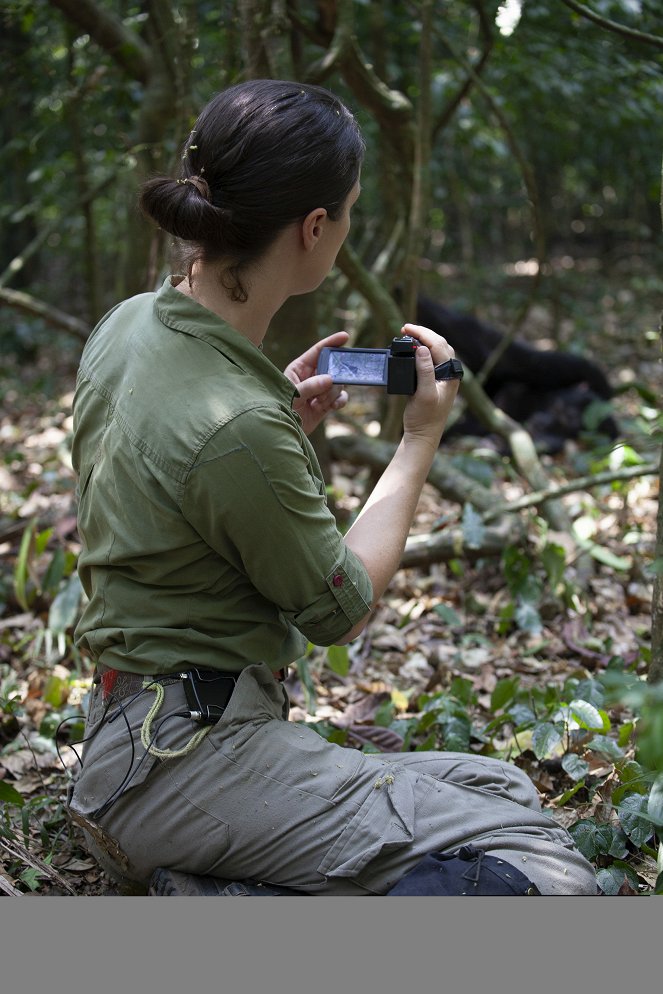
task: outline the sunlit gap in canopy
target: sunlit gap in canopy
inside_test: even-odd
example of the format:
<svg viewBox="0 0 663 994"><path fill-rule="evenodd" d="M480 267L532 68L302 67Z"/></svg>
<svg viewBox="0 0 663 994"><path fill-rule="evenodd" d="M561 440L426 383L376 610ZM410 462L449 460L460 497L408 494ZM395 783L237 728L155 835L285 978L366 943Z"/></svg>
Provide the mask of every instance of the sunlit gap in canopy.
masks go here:
<svg viewBox="0 0 663 994"><path fill-rule="evenodd" d="M507 36L511 35L520 21L522 12L523 0L507 0L499 6L496 15L495 24L502 35Z"/></svg>

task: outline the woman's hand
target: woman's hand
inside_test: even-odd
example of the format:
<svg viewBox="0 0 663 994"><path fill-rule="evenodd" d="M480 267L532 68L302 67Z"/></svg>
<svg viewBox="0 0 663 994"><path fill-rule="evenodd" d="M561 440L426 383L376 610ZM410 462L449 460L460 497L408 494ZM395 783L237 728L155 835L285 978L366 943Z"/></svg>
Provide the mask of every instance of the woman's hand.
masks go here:
<svg viewBox="0 0 663 994"><path fill-rule="evenodd" d="M284 374L297 388L299 395L293 402L293 410L300 415L304 431L308 435L316 428L330 411L340 409L347 403L348 397L347 392L333 382L330 374L316 374L317 364L322 347L343 347L350 337L346 332L338 332L318 342L285 368Z"/></svg>
<svg viewBox="0 0 663 994"><path fill-rule="evenodd" d="M454 350L444 338L426 327L406 323L402 329L401 334L413 336L420 344L415 355L417 378L417 388L415 394L410 397L406 406L403 420L404 434L428 440L437 447L459 387L460 380L435 381L434 367L455 356Z"/></svg>

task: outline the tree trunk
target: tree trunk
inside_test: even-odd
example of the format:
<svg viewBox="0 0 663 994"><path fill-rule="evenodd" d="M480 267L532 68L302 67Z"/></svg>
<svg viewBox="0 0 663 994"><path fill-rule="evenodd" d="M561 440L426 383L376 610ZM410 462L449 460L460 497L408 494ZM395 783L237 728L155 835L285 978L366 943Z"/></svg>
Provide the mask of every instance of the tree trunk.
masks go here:
<svg viewBox="0 0 663 994"><path fill-rule="evenodd" d="M153 175L171 171L175 165L166 154L166 139L174 135L183 136L187 130L190 101L188 70L190 40L188 34L175 20L173 7L170 0L148 0L149 15L145 28L146 39L149 47L149 73L142 101L136 136L136 171L130 176L133 191L146 179ZM127 235L122 289L118 287L117 298L132 295L146 289L152 289L159 270L162 251L162 240L156 236L136 209L135 193L128 198L131 207L127 214Z"/></svg>
<svg viewBox="0 0 663 994"><path fill-rule="evenodd" d="M25 68L29 63L30 36L22 30L8 12L2 19L2 36L0 40L0 56L3 68L3 98L0 102L0 132L4 144L18 128L18 123L31 120L33 99L29 87L24 86ZM3 275L3 283L11 281L17 290L27 289L34 283L36 274L34 264L30 271L24 268L21 255L23 248L35 240L37 233L35 217L25 211L20 219L5 220L0 227L0 271ZM34 162L27 142L15 143L4 176L3 192L8 202L17 205L29 203L32 196L28 176ZM10 271L5 268L14 263Z"/></svg>
<svg viewBox="0 0 663 994"><path fill-rule="evenodd" d="M663 502L660 497L663 492L663 446L662 444L659 483L659 491L657 521L657 534L654 559L656 571L653 584L652 615L652 643L651 660L648 673L648 682L653 683L663 682ZM661 326L663 330L663 316Z"/></svg>
<svg viewBox="0 0 663 994"><path fill-rule="evenodd" d="M648 674L648 682L653 683L663 682L663 442L661 450L657 520L657 530L654 560L655 573L653 585L652 612L652 636L651 659ZM663 227L663 169L662 167L661 188L661 222ZM662 349L663 347L663 313L660 314L659 327Z"/></svg>
<svg viewBox="0 0 663 994"><path fill-rule="evenodd" d="M49 0L52 6L60 10L71 24L88 33L128 76L144 87L132 150L135 168L116 190L117 202L123 204L125 215L124 237L118 246L118 260L113 298L120 299L153 286L161 254L149 250L155 243L161 250L162 240L154 235L135 207L137 188L148 176L169 170L173 164L166 159L165 142L168 137L185 133L184 123L190 110L190 60L192 37L185 23L180 23L170 0L146 0L145 40L97 0Z"/></svg>
<svg viewBox="0 0 663 994"><path fill-rule="evenodd" d="M75 167L75 179L78 192L80 208L84 216L86 250L83 256L83 271L85 286L86 317L91 329L103 310L97 236L95 218L94 201L90 194L90 184L83 137L84 131L84 108L81 89L76 86L75 71L75 35L71 25L68 25L69 44L68 49L68 67L69 85L73 95L67 106L66 116L68 121Z"/></svg>

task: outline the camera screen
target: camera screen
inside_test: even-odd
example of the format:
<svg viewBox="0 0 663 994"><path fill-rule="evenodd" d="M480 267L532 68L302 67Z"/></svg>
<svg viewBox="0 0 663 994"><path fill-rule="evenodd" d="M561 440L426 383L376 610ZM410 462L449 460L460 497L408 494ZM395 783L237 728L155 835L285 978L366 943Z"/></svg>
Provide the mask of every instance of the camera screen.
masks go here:
<svg viewBox="0 0 663 994"><path fill-rule="evenodd" d="M354 383L366 385L381 385L386 384L386 369L387 355L386 351L366 352L365 351L342 350L330 350L328 364L328 372L336 382L345 383Z"/></svg>

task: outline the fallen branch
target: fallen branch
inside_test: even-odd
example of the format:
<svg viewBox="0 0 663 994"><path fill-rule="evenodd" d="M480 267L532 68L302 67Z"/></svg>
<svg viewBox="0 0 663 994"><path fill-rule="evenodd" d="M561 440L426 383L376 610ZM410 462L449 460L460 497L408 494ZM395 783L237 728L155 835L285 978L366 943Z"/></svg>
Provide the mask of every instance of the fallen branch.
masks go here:
<svg viewBox="0 0 663 994"><path fill-rule="evenodd" d="M13 885L6 877L1 868L0 871L0 891L10 896L24 896L22 892L13 886Z"/></svg>
<svg viewBox="0 0 663 994"><path fill-rule="evenodd" d="M528 432L517 422L507 415L492 402L470 370L466 368L463 383L461 388L463 396L472 411L486 427L507 441L516 467L530 486L536 490L547 491L549 487L549 480L542 466L533 441ZM545 504L542 514L554 529L563 532L570 532L571 522L565 509L561 503L552 499Z"/></svg>
<svg viewBox="0 0 663 994"><path fill-rule="evenodd" d="M474 560L484 556L501 554L506 545L521 543L525 536L524 526L513 517L513 512L545 504L567 494L585 490L608 483L658 473L658 466L652 462L580 477L558 486L538 489L515 500L496 502L494 492L475 482L457 470L445 455L437 453L427 480L442 496L461 505L470 504L478 511L484 524L504 518L499 524L484 529L480 543L475 546L468 544L462 529L458 527L408 538L400 567L422 566L459 557ZM396 449L396 444L359 434L329 436L328 441L331 458L379 471L387 467ZM566 534L572 534L570 526L564 529Z"/></svg>
<svg viewBox="0 0 663 994"><path fill-rule="evenodd" d="M479 511L487 511L495 505L495 493L472 480L453 466L450 460L441 453L436 453L427 479L443 496L462 505L470 503ZM397 447L395 443L362 435L330 435L328 441L330 453L333 459L381 471L389 464Z"/></svg>
<svg viewBox="0 0 663 994"><path fill-rule="evenodd" d="M70 894L75 895L75 889L51 866L38 857L30 853L26 848L16 841L0 835L0 844L13 860L17 860L35 869L56 883Z"/></svg>
<svg viewBox="0 0 663 994"><path fill-rule="evenodd" d="M659 470L658 465L653 463L643 463L635 466L625 467L619 470L603 472L576 478L566 483L543 490L532 492L522 497L495 505L482 515L483 520L487 522L505 513L525 509L532 506L536 506L564 495L592 488L603 484L657 474Z"/></svg>
<svg viewBox="0 0 663 994"><path fill-rule="evenodd" d="M40 318L50 325L75 336L83 341L87 340L91 329L89 325L49 304L42 301L24 292L0 287L0 302Z"/></svg>
<svg viewBox="0 0 663 994"><path fill-rule="evenodd" d="M505 518L499 525L482 529L481 540L476 542L467 539L461 526L450 527L444 531L412 536L408 538L400 564L400 568L424 567L437 562L443 562L458 558L472 562L488 556L499 556L507 546L522 544L526 537L526 529L517 518Z"/></svg>

